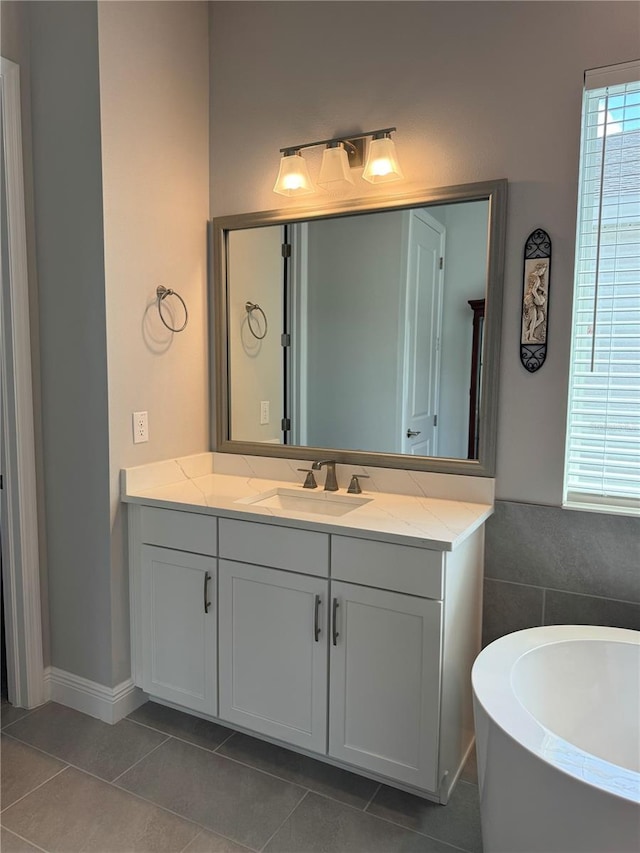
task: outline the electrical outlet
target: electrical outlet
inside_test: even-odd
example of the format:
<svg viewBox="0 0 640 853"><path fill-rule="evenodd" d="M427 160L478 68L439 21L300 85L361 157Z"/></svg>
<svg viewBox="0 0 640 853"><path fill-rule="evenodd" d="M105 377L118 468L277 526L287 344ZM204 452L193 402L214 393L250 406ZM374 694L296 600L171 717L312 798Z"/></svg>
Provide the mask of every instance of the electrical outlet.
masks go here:
<svg viewBox="0 0 640 853"><path fill-rule="evenodd" d="M260 406L260 424L263 425L269 424L270 420L270 401L261 401Z"/></svg>
<svg viewBox="0 0 640 853"><path fill-rule="evenodd" d="M133 442L137 444L138 443L148 442L149 438L148 423L148 413L145 411L141 412L133 412Z"/></svg>

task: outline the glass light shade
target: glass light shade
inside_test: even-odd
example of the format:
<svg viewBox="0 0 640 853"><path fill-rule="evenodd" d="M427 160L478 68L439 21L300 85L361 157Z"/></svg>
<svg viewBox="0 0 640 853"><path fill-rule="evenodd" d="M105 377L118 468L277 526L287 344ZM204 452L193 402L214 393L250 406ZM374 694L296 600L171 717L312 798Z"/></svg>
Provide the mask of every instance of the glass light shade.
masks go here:
<svg viewBox="0 0 640 853"><path fill-rule="evenodd" d="M362 177L371 183L388 182L400 180L404 177L399 165L393 140L389 137L373 138L369 145L368 155Z"/></svg>
<svg viewBox="0 0 640 853"><path fill-rule="evenodd" d="M276 193L290 197L306 195L314 193L315 189L311 181L306 162L299 152L291 154L286 154L281 158L278 176L273 191Z"/></svg>
<svg viewBox="0 0 640 853"><path fill-rule="evenodd" d="M355 185L352 176L347 153L343 145L341 143L336 147L327 147L324 152L317 184L331 193L343 191Z"/></svg>

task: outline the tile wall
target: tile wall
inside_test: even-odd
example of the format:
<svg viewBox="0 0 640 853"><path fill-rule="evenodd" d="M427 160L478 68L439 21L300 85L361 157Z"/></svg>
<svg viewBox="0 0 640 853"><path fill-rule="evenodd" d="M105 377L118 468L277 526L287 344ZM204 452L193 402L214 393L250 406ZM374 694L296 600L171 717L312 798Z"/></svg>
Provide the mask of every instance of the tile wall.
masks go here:
<svg viewBox="0 0 640 853"><path fill-rule="evenodd" d="M567 510L560 508L497 500L494 514L486 524L483 645L507 633L529 627L554 624L595 624L640 630L640 518Z"/></svg>

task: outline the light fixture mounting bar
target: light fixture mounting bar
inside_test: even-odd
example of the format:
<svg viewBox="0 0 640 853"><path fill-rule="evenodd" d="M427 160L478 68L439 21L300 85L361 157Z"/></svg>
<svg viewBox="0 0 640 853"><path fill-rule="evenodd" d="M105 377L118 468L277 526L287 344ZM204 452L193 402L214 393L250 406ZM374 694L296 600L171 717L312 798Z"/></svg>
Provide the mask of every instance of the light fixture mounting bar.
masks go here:
<svg viewBox="0 0 640 853"><path fill-rule="evenodd" d="M279 153L287 154L291 154L304 149L341 142L350 142L370 137L374 138L381 137L396 131L396 127L390 127L377 130L360 133L348 134L343 136L327 139L281 148Z"/></svg>

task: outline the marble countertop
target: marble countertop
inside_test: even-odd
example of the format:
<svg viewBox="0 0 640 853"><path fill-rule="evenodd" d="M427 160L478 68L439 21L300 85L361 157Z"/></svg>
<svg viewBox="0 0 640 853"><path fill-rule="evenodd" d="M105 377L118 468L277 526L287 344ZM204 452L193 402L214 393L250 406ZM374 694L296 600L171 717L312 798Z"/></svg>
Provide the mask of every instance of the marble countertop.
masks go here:
<svg viewBox="0 0 640 853"><path fill-rule="evenodd" d="M493 513L493 504L428 496L424 494L402 494L379 491L375 486L375 476L370 489L368 480L362 480L363 492L358 497L369 500L344 514L336 517L290 509L266 507L250 503L251 499L266 492L284 488L291 495L309 496L309 491L302 488L303 474L297 473L294 463L289 463L283 478L274 479L255 475L255 471L244 471L238 461L238 473L218 473L215 459L221 454L200 454L123 470L121 476L121 498L123 502L271 523L286 522L287 526L317 530L337 534L363 537L446 551L454 550ZM338 492L326 493L321 487L312 496L320 500L340 501L351 497L342 486ZM338 483L344 482L344 477L338 476ZM319 472L322 483L325 472Z"/></svg>

